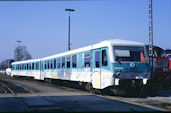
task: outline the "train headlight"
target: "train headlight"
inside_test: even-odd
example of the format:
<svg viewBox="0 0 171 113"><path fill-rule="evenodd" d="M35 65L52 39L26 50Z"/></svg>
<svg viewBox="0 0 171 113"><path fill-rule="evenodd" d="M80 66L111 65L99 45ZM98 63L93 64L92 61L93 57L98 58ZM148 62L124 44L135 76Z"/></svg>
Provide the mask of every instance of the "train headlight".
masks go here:
<svg viewBox="0 0 171 113"><path fill-rule="evenodd" d="M115 78L115 85L119 85L119 79L117 78Z"/></svg>
<svg viewBox="0 0 171 113"><path fill-rule="evenodd" d="M143 84L145 85L146 84L148 79L143 79Z"/></svg>

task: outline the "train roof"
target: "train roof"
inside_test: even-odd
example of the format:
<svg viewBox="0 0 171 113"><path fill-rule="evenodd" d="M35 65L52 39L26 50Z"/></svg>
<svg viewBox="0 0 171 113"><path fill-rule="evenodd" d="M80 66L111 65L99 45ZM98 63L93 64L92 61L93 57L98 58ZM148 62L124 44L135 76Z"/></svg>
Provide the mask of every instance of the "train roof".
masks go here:
<svg viewBox="0 0 171 113"><path fill-rule="evenodd" d="M110 40L106 40L101 42L101 43L106 44L106 43L114 45L118 45L119 47L119 45L128 46L143 46L146 44L134 41L131 41L119 39L112 39Z"/></svg>
<svg viewBox="0 0 171 113"><path fill-rule="evenodd" d="M36 59L23 61L15 62L11 64L27 63L30 62L34 62L42 60L46 60L51 59L62 56L67 55L68 55L80 52L85 51L92 49L95 49L103 47L114 46L146 46L142 43L141 43L133 41L124 40L118 39L109 39L111 40L107 40L99 42L99 43L88 46L73 50L61 53L46 57L40 59Z"/></svg>
<svg viewBox="0 0 171 113"><path fill-rule="evenodd" d="M40 62L41 59L33 59L31 60L27 60L14 62L11 64L18 64L23 63L36 62Z"/></svg>
<svg viewBox="0 0 171 113"><path fill-rule="evenodd" d="M112 40L108 40L102 41L96 44L88 46L73 50L65 52L51 56L49 56L41 59L43 60L52 59L50 58L60 57L60 56L73 54L79 52L86 51L92 49L97 49L102 47L106 47L112 45L120 46L118 45L123 46L145 46L145 44L133 41L124 40L118 39L110 39Z"/></svg>

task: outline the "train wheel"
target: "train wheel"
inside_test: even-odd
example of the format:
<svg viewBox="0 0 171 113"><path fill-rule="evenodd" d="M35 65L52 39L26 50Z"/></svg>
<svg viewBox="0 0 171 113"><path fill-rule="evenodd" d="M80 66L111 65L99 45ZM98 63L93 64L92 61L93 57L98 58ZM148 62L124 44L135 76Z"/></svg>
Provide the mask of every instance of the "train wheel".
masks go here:
<svg viewBox="0 0 171 113"><path fill-rule="evenodd" d="M105 95L105 94L104 90L100 89L99 91L98 89L98 93L101 95Z"/></svg>
<svg viewBox="0 0 171 113"><path fill-rule="evenodd" d="M50 84L51 83L51 79L49 78L45 78L44 82L45 80L45 82Z"/></svg>
<svg viewBox="0 0 171 113"><path fill-rule="evenodd" d="M92 86L90 89L91 94L92 93L95 94L95 90Z"/></svg>
<svg viewBox="0 0 171 113"><path fill-rule="evenodd" d="M109 90L111 93L111 95L118 95L119 89L119 87L117 86L113 86L115 87L111 87Z"/></svg>
<svg viewBox="0 0 171 113"><path fill-rule="evenodd" d="M86 91L90 92L91 83L86 83L85 87Z"/></svg>

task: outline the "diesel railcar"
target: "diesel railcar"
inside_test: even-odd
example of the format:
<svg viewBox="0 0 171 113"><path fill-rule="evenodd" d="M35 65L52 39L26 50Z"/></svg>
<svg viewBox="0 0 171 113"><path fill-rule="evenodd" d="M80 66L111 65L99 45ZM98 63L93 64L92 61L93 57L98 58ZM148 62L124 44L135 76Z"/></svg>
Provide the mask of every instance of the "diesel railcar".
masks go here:
<svg viewBox="0 0 171 113"><path fill-rule="evenodd" d="M85 88L89 91L94 89L100 91L104 89L109 88L115 93L118 87L123 87L127 88L128 87L135 86L140 89L145 85L150 78L150 68L147 50L144 44L136 42L117 39L112 39L110 40L103 41L96 44L81 48L62 53L39 59L29 60L25 61L21 61L12 63L12 67L11 76L27 76L42 80L49 78L50 79L54 79L80 82L85 84Z"/></svg>

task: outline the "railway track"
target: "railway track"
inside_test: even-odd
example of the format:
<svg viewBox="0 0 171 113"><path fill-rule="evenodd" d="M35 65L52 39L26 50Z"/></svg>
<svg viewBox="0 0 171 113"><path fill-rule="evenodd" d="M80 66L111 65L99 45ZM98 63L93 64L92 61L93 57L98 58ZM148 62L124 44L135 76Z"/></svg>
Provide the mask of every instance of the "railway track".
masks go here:
<svg viewBox="0 0 171 113"><path fill-rule="evenodd" d="M68 91L74 91L79 93L80 92L84 92L83 90L77 89L71 87L61 86L55 85L33 80L25 80L25 79L6 77L4 76L0 78L0 93L8 94L12 94L15 95L16 98L22 100L21 98L18 98L17 94L23 93L28 94L33 94L39 97L44 100L48 101L53 104L49 105L51 106L47 105L42 106L36 105L37 106L27 105L27 106L29 109L29 111L37 111L46 109L49 110L58 110L71 111L66 109L60 106L56 106L54 102L45 97L41 95L41 88L40 90L35 88L36 86L41 86L46 87L46 86L55 88L59 87L58 88L64 89ZM149 97L149 96L141 98L139 97L125 97L113 96L105 95L91 94L102 98L106 98L111 100L115 100L139 106L141 106L154 109L161 111L171 111L171 88L170 91L167 96L160 96L160 95L153 97ZM22 102L25 104L26 104L24 101ZM35 87L33 87L33 83L34 85ZM163 92L166 93L166 91ZM30 84L32 85L29 85Z"/></svg>
<svg viewBox="0 0 171 113"><path fill-rule="evenodd" d="M56 106L54 102L45 97L40 95L40 91L32 87L28 86L26 85L28 84L24 84L20 83L21 81L24 82L30 82L35 84L36 83L40 85L44 85L48 86L49 84L44 83L37 81L30 81L18 78L14 78L2 76L0 78L0 94L12 94L14 97L15 98L26 106L27 106L27 110L25 110L30 112L45 111L49 112L53 111L58 112L63 112L70 111L65 108L61 106ZM22 101L24 100L17 95L20 94L24 94L22 93L27 94L25 93L30 94L28 93L33 94L40 98L40 99L48 102L52 104L48 105L50 104L44 105L40 105L42 104L38 105L29 105L24 101Z"/></svg>

